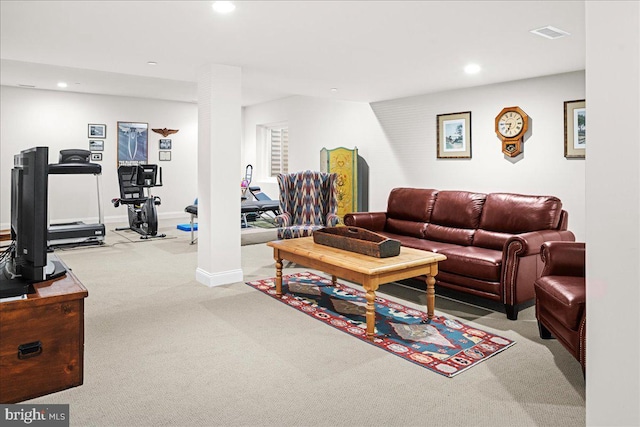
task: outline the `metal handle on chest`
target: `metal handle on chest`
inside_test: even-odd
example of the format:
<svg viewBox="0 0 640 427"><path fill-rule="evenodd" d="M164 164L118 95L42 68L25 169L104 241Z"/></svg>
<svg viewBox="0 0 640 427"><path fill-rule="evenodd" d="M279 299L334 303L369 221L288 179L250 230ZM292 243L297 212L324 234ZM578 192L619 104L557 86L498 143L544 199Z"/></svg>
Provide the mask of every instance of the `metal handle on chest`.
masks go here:
<svg viewBox="0 0 640 427"><path fill-rule="evenodd" d="M18 358L22 360L38 356L42 353L42 345L41 341L36 341L30 343L22 344L18 346Z"/></svg>

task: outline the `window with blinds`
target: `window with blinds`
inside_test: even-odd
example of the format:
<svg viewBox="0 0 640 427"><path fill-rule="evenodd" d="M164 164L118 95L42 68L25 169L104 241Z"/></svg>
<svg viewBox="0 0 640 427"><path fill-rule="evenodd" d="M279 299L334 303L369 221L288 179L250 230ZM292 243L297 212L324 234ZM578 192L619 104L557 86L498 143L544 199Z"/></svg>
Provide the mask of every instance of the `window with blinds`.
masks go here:
<svg viewBox="0 0 640 427"><path fill-rule="evenodd" d="M288 127L281 127L277 128L269 128L270 152L271 156L270 161L270 166L271 176L274 177L281 173L288 173Z"/></svg>

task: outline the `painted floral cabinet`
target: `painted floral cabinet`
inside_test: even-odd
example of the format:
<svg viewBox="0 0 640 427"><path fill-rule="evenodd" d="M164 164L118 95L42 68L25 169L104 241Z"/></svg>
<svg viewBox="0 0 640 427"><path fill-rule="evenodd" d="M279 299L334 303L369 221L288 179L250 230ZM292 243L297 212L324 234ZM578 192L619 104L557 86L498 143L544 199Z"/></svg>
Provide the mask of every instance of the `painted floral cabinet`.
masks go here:
<svg viewBox="0 0 640 427"><path fill-rule="evenodd" d="M337 215L342 219L346 213L353 212L364 211L368 211L368 166L362 157L358 155L358 151L357 147L353 149L340 147L333 149L322 148L320 155L322 172L337 173L337 198L338 204Z"/></svg>

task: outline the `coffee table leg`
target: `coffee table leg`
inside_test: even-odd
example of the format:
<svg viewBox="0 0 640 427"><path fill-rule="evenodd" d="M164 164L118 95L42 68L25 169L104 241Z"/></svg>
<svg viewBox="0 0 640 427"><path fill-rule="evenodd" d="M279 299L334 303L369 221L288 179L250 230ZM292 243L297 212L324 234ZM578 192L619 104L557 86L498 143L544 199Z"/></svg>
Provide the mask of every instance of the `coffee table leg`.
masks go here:
<svg viewBox="0 0 640 427"><path fill-rule="evenodd" d="M282 260L281 258L276 258L276 294L277 298L282 296L282 269L283 265Z"/></svg>
<svg viewBox="0 0 640 427"><path fill-rule="evenodd" d="M435 302L435 285L436 279L431 275L427 275L426 280L426 299L427 311L428 323L432 320L434 316Z"/></svg>
<svg viewBox="0 0 640 427"><path fill-rule="evenodd" d="M376 319L375 304L375 290L366 288L365 286L367 303L366 308L366 335L369 340L373 340L375 333L375 323Z"/></svg>
<svg viewBox="0 0 640 427"><path fill-rule="evenodd" d="M332 275L332 286L334 286L335 287L337 283L337 277L334 275Z"/></svg>

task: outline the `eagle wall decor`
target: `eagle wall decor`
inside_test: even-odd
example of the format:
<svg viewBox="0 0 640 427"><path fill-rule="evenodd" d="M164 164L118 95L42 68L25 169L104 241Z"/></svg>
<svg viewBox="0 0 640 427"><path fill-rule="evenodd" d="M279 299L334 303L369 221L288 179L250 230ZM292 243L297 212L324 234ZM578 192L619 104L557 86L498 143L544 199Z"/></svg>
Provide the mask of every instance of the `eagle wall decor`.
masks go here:
<svg viewBox="0 0 640 427"><path fill-rule="evenodd" d="M162 129L152 129L152 131L153 131L160 134L165 137L169 136L170 134L174 134L178 132L180 130L176 129L170 129L164 128Z"/></svg>

